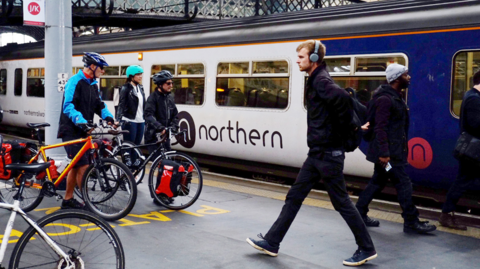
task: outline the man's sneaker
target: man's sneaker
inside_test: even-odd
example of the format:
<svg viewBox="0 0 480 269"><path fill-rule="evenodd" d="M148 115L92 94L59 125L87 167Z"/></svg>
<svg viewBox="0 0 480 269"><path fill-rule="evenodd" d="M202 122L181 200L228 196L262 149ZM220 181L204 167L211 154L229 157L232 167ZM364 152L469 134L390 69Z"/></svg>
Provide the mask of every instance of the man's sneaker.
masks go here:
<svg viewBox="0 0 480 269"><path fill-rule="evenodd" d="M454 229L461 230L467 230L467 227L464 225L457 223L456 216L455 218L454 212L450 212L452 213L443 213L440 215L439 222L442 226Z"/></svg>
<svg viewBox="0 0 480 269"><path fill-rule="evenodd" d="M263 240L256 240L251 238L247 238L246 240L250 245L256 249L265 253L271 256L276 257L278 254L279 247L274 247L269 244L264 238L262 234L258 234L257 236Z"/></svg>
<svg viewBox="0 0 480 269"><path fill-rule="evenodd" d="M423 234L435 231L436 230L436 226L434 225L428 224L428 222L416 221L415 223L411 224L404 224L404 232L407 233L416 233Z"/></svg>
<svg viewBox="0 0 480 269"><path fill-rule="evenodd" d="M132 166L132 162L130 156L126 154L124 156L125 163L124 163L127 167L131 167Z"/></svg>
<svg viewBox="0 0 480 269"><path fill-rule="evenodd" d="M378 220L374 219L371 218L366 215L367 216L362 216L362 218L364 222L367 227L379 227L380 223Z"/></svg>
<svg viewBox="0 0 480 269"><path fill-rule="evenodd" d="M138 168L141 164L142 160L139 158L137 158L135 162L134 162L132 166L135 168Z"/></svg>
<svg viewBox="0 0 480 269"><path fill-rule="evenodd" d="M157 201L157 199L153 199L153 203L157 205L162 206L166 205L171 204L175 201L174 198L170 198L163 195L159 195L158 197L163 203L163 204Z"/></svg>
<svg viewBox="0 0 480 269"><path fill-rule="evenodd" d="M63 200L62 202L61 209L84 209L85 205L81 203L76 200L77 199L72 198L68 200Z"/></svg>
<svg viewBox="0 0 480 269"><path fill-rule="evenodd" d="M359 266L367 262L368 261L375 259L378 255L377 255L376 251L365 251L358 249L353 255L352 257L348 259L343 261L343 264L349 266Z"/></svg>

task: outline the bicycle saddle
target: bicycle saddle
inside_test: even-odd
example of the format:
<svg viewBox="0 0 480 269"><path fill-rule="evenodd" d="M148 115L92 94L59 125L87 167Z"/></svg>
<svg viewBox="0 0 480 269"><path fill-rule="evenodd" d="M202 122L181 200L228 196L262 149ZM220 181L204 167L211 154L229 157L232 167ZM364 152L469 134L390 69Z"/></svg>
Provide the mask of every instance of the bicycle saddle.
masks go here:
<svg viewBox="0 0 480 269"><path fill-rule="evenodd" d="M34 128L47 127L51 125L48 123L27 123L27 126L30 128Z"/></svg>
<svg viewBox="0 0 480 269"><path fill-rule="evenodd" d="M9 164L5 165L5 170L22 170L26 172L29 172L34 173L42 171L46 169L50 166L50 162L46 162L48 163L30 164Z"/></svg>

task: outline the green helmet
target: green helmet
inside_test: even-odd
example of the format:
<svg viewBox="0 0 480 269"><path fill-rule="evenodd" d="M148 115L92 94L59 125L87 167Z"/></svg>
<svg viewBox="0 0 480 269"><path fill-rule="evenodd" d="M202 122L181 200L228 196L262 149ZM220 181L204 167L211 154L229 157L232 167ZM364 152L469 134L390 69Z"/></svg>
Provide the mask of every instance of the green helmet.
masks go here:
<svg viewBox="0 0 480 269"><path fill-rule="evenodd" d="M126 70L126 72L127 78L131 76L134 76L138 74L144 73L144 71L142 67L137 65L130 65Z"/></svg>

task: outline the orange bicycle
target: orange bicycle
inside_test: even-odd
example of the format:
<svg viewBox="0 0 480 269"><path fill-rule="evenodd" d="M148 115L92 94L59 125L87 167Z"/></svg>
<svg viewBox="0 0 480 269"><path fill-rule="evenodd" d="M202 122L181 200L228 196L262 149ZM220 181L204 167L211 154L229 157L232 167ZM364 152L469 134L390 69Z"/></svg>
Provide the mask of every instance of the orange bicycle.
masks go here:
<svg viewBox="0 0 480 269"><path fill-rule="evenodd" d="M51 167L43 172L32 175L25 182L23 193L18 197L19 194L18 189L21 185L21 177L25 176L23 172L11 180L0 180L0 201L11 203L17 199L20 203L20 208L26 212L30 211L37 207L45 196L50 197L54 196L59 200L64 199L61 195L57 193L57 188L61 182L65 179L68 173L80 159L84 154L88 154L90 163L83 176L82 183L80 190L81 196L89 210L97 214L107 220L117 220L127 215L131 210L136 202L137 194L137 187L133 176L129 169L122 163L114 159L104 158L100 156L99 149L99 145L93 141L91 136L57 144L44 146L41 141L39 132L39 128L50 126L48 123L28 123L27 126L37 131L40 147L38 151L32 148L29 149L33 156L28 163L54 161L47 157L45 151L49 149L75 144L85 143L82 148L62 172L56 178L57 174L55 166ZM92 133L91 135L117 134L126 131L108 130L108 133ZM96 128L96 124L90 124L89 127Z"/></svg>

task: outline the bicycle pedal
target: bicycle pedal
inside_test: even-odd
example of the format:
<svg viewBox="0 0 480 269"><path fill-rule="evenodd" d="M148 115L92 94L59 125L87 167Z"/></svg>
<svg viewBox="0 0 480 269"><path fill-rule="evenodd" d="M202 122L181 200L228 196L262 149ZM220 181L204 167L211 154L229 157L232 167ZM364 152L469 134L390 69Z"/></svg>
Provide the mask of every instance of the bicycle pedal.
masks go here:
<svg viewBox="0 0 480 269"><path fill-rule="evenodd" d="M61 200L63 201L63 196L62 196L59 194L57 194L56 199L57 202Z"/></svg>
<svg viewBox="0 0 480 269"><path fill-rule="evenodd" d="M48 181L47 181L42 184L42 189L41 191L42 195L49 197L52 197L59 194L56 193L56 188L54 184L52 182Z"/></svg>

